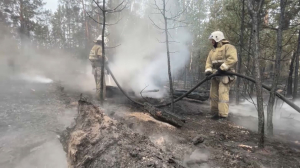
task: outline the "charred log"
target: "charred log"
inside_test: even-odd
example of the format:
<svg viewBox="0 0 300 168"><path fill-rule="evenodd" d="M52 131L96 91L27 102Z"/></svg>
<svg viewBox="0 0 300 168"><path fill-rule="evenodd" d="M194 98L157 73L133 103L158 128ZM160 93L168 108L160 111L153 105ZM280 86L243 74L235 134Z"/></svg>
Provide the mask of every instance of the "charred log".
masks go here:
<svg viewBox="0 0 300 168"><path fill-rule="evenodd" d="M60 140L67 154L68 164L70 168L81 168L92 167L93 168L110 167L178 167L177 163L170 163L169 159L173 157L168 153L164 152L156 147L154 145L147 137L134 133L128 128L122 124L116 121L111 119L105 115L97 107L90 103L82 100L78 101L78 113L79 113L74 126L64 131L61 135Z"/></svg>
<svg viewBox="0 0 300 168"><path fill-rule="evenodd" d="M209 99L209 91L204 91L200 92L192 92L186 96L187 98L196 100L205 101ZM189 91L187 90L174 90L174 97L177 98L183 95Z"/></svg>
<svg viewBox="0 0 300 168"><path fill-rule="evenodd" d="M172 113L166 111L162 109L159 109L148 103L145 103L144 106L145 110L148 111L151 116L160 121L162 121L170 124L176 127L182 127L184 124L185 120L180 118L180 117Z"/></svg>

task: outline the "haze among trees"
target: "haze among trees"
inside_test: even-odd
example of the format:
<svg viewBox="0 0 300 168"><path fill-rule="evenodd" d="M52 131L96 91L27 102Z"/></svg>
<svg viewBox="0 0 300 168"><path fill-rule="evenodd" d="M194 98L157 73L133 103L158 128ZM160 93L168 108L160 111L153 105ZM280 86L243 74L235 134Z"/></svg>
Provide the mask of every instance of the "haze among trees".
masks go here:
<svg viewBox="0 0 300 168"><path fill-rule="evenodd" d="M273 110L276 104L275 99L275 92L278 91L295 101L299 95L298 91L300 46L300 1L290 0L238 0L173 0L168 3L177 3L180 13L180 21L185 23L184 29L188 30L193 40L188 45L190 55L189 62L171 77L171 66L169 79L173 81L174 88L178 87L178 81L184 81L184 87L189 88L205 77L203 73L208 52L211 48L211 44L208 40L210 33L216 30L223 31L226 37L238 50L239 62L237 72L256 79L256 84L241 79L236 82L232 94L236 96L236 103L240 104L240 99L247 99L256 105L259 113L259 131L262 135L261 146L263 146L264 126L264 114L263 101L268 104L267 113L267 133L271 136L273 127L272 122ZM2 48L0 54L10 54L12 58L27 57L33 49L39 52L44 52L56 50L63 51L84 62L88 62L88 53L93 44L93 40L102 33L102 28L103 14L95 2L101 5L101 0L60 0L56 11L50 11L45 8L45 2L41 0L0 0L0 33L1 41L12 42L14 50ZM104 33L109 37L109 46L115 46L119 45L120 36L130 29L134 29L134 24L128 24L126 20L137 22L149 21L151 6L154 2L153 0L126 0L123 5L121 0L107 0L106 9L111 10L119 4L126 6L121 12L108 13L106 17L107 26ZM271 93L262 91L261 82L273 87ZM123 32L118 32L114 26L122 23ZM170 23L169 28L180 29L179 24ZM168 50L168 57L172 63L172 55ZM150 25L149 32L157 27ZM109 50L107 54L113 55L113 50ZM257 96L257 102L251 98Z"/></svg>

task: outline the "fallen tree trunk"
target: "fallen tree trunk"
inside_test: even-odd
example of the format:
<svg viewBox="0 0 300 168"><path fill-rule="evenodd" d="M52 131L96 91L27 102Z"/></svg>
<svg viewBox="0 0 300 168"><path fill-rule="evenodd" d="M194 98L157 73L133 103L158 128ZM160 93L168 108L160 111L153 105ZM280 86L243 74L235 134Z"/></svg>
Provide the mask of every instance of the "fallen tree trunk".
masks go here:
<svg viewBox="0 0 300 168"><path fill-rule="evenodd" d="M149 112L151 115L151 116L160 121L162 121L170 124L177 127L182 127L184 124L185 120L180 118L180 117L175 115L175 114L167 112L162 109L155 108L154 106L148 103L145 103L144 106L145 110Z"/></svg>
<svg viewBox="0 0 300 168"><path fill-rule="evenodd" d="M207 91L202 91L204 92L192 92L186 96L187 98L196 100L205 101L209 99L209 91L205 92ZM177 98L183 95L189 91L187 90L174 90L174 97Z"/></svg>
<svg viewBox="0 0 300 168"><path fill-rule="evenodd" d="M85 168L89 167L94 168L118 167L122 168L129 167L181 167L175 163L170 163L169 159L172 158L171 154L166 153L155 147L153 143L146 137L139 134L134 133L128 128L122 124L116 121L111 119L105 115L97 107L90 103L82 100L78 101L78 116L75 121L76 121L74 126L64 131L61 135L60 140L67 155L69 168Z"/></svg>
<svg viewBox="0 0 300 168"><path fill-rule="evenodd" d="M182 127L183 125L183 119L180 118L180 117L168 112L164 111L165 110L160 110L156 108L152 105L148 103L143 104L143 103L133 100L122 88L109 68L110 67L106 67L107 71L111 74L111 76L120 90L129 100L138 105L144 107L144 108L151 116L160 121L169 123L170 124L177 127Z"/></svg>

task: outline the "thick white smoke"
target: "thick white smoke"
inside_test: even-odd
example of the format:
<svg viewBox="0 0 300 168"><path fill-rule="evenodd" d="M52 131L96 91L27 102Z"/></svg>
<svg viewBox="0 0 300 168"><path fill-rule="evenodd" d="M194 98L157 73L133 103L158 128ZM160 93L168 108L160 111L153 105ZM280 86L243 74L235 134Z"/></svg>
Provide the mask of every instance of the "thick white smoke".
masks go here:
<svg viewBox="0 0 300 168"><path fill-rule="evenodd" d="M282 104L282 100L277 99L276 103L276 107L274 111L273 118L274 132L280 131L284 130L287 132L297 132L300 128L300 123L299 125L300 118L300 114L286 103ZM257 132L257 123L252 122L254 121L258 121L258 119L251 120L247 121L248 117L251 117L258 118L257 110L253 104L247 101L246 101L237 106L232 104L230 107L230 112L238 116L242 116L244 117L233 121L237 124ZM266 125L267 119L267 108L266 105L264 110L265 114L265 119L266 119L265 123ZM300 102L298 100L294 103L299 106ZM253 98L253 100L256 104L256 98Z"/></svg>
<svg viewBox="0 0 300 168"><path fill-rule="evenodd" d="M167 62L166 39L164 31L158 29L147 16L149 16L158 26L163 28L162 19L161 15L150 15L155 10L151 10L151 6L148 5L150 11L137 21L134 19L125 19L117 28L118 32L113 33L120 33L120 47L116 48L116 53L114 56L114 60L110 65L111 68L117 79L124 88L131 89L137 93L138 93L148 85L147 89L160 89L168 83L168 67ZM189 51L187 43L191 40L191 36L185 28L169 29L170 52L172 76L174 77L177 71L184 67L189 60ZM124 26L129 26L132 28L124 30ZM171 21L168 27L174 27Z"/></svg>

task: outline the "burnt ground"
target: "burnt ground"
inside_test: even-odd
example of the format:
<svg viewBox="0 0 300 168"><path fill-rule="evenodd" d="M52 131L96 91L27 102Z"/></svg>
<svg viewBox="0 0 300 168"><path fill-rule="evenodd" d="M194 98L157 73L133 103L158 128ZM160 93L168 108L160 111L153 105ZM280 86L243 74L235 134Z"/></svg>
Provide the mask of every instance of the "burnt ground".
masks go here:
<svg viewBox="0 0 300 168"><path fill-rule="evenodd" d="M300 167L300 150L299 143L300 137L298 129L289 129L300 122L284 116L286 122L292 126L282 125L275 125L275 137L266 139L265 149L261 150L257 149L258 136L255 131L256 130L257 120L255 116L247 115L234 114L230 116L230 121L212 121L210 118L208 102L199 103L199 102L180 101L176 106L176 113L186 119L186 123L183 127L179 129L167 124L155 120L140 108L120 96L116 98L109 98L104 105L100 107L104 111L106 115L117 121L127 127L132 131L147 138L153 143L156 148L169 155L173 156L186 167L288 167ZM54 84L43 84L12 80L1 81L0 94L0 167L7 168L20 167L24 168L39 167L67 167L66 156L57 137L57 133L69 126L73 120L77 113L77 102L80 94L78 91L70 90ZM99 106L99 102L94 100L91 93L83 93L94 104ZM247 105L243 105L241 109L235 108L239 111L255 111ZM160 100L156 100L154 103L160 102Z"/></svg>
<svg viewBox="0 0 300 168"><path fill-rule="evenodd" d="M186 167L226 167L230 168L235 167L270 167L274 168L285 167L300 167L300 145L299 143L300 137L298 129L287 126L283 127L275 123L275 136L271 138L266 137L265 148L262 150L257 148L257 144L259 136L256 132L257 118L249 115L231 114L228 121L215 121L210 119L209 108L208 102L200 102L181 101L177 103L175 113L186 119L186 124L180 129L174 127L168 124L157 121L147 114L144 110L120 96L121 97L109 98L104 105L100 107L105 114L130 128L134 132L148 137L155 146L165 152L172 155L176 158ZM252 110L247 104L239 106L239 112ZM93 99L91 95L86 95L87 98L96 105L100 103ZM287 123L299 124L299 121L290 119ZM79 94L77 93L70 93L70 99ZM157 103L161 100L152 100L153 103Z"/></svg>
<svg viewBox="0 0 300 168"><path fill-rule="evenodd" d="M66 107L65 99L62 101L61 97L63 96L57 88L55 84L51 84L31 82L19 79L14 79L6 77L8 78L1 78L0 85L0 168L32 168L36 167L41 168L63 168L67 167L66 157L61 145L57 137L59 130L64 130L72 122L76 112L76 106L72 107Z"/></svg>

